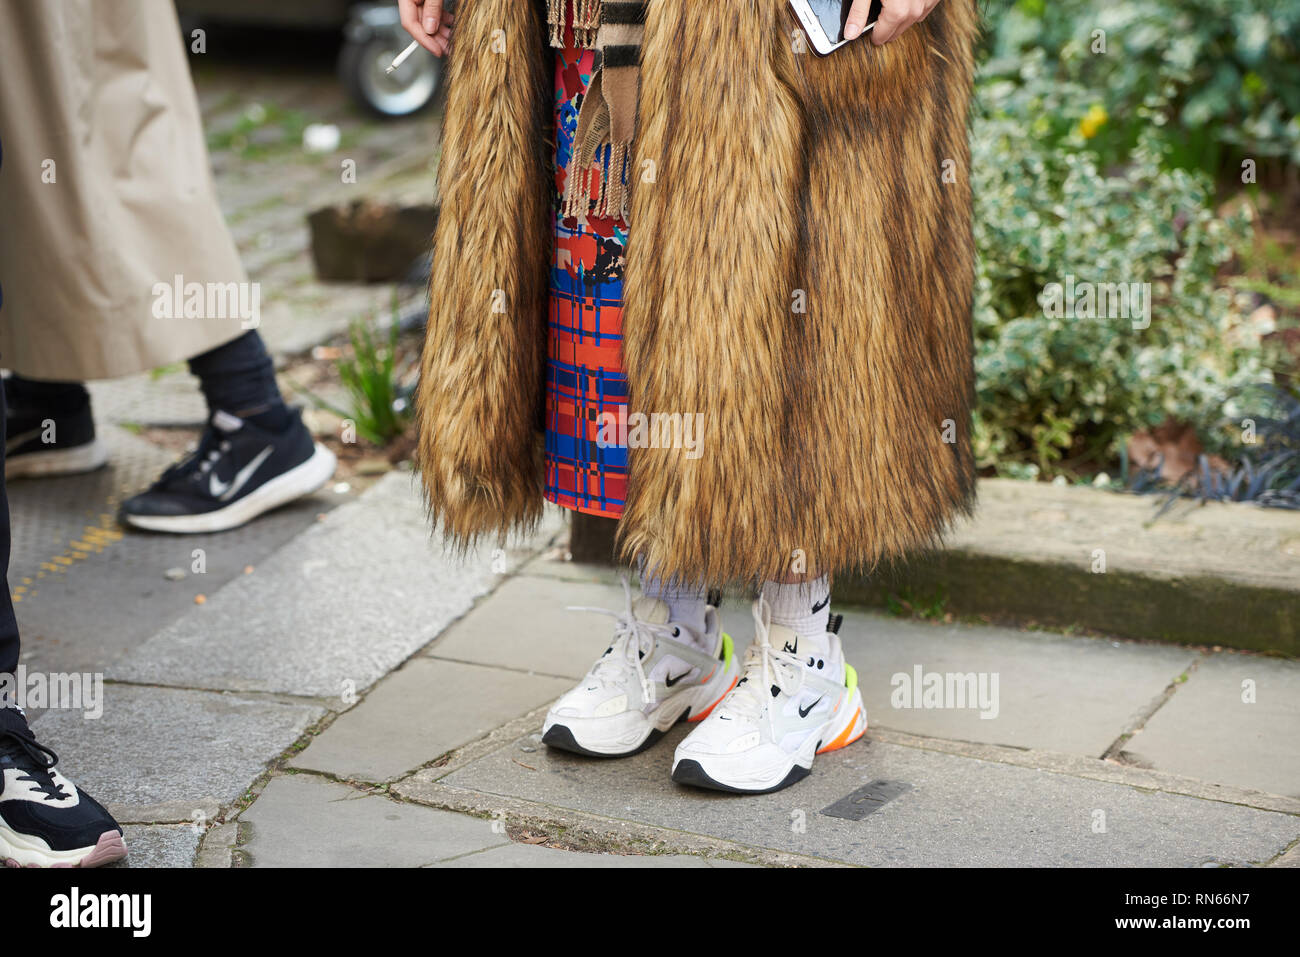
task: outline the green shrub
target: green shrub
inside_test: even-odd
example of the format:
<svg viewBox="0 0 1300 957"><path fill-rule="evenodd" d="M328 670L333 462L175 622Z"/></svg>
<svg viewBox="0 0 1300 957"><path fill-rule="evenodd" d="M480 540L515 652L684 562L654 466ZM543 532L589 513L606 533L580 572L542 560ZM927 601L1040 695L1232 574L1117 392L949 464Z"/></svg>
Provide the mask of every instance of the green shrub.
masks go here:
<svg viewBox="0 0 1300 957"><path fill-rule="evenodd" d="M1176 166L1216 172L1239 169L1242 158L1283 160L1300 165L1300 0L1133 0L1099 3L1094 0L988 0L983 5L987 29L982 74L986 79L1017 76L1025 56L1044 50L1052 61L1051 76L1101 93L1100 102L1111 119L1088 146L1106 163L1121 162L1153 125L1165 141L1164 161ZM1098 31L1104 31L1105 52L1095 52Z"/></svg>
<svg viewBox="0 0 1300 957"><path fill-rule="evenodd" d="M370 325L362 320L354 321L349 332L353 353L352 357L338 360L336 365L341 381L351 400L351 417L355 422L358 435L375 445L383 446L403 433L410 417L409 409L403 400L395 367L398 341L398 325L395 314L384 346L380 345Z"/></svg>
<svg viewBox="0 0 1300 957"><path fill-rule="evenodd" d="M342 407L301 386L294 387L320 408L328 410L355 427L356 435L375 446L383 447L403 434L411 420L410 389L402 384L405 374L397 369L399 330L396 297L394 297L392 321L387 330L386 342L379 339L371 323L359 318L350 323L349 334L352 354L335 360L335 368L347 397L347 408Z"/></svg>
<svg viewBox="0 0 1300 957"><path fill-rule="evenodd" d="M1173 416L1199 424L1219 420L1225 398L1247 384L1270 380L1261 359L1257 333L1245 324L1234 293L1216 283L1216 273L1251 226L1244 213L1222 220L1214 214L1209 177L1166 166L1160 137L1144 133L1124 165L1104 173L1087 144L1083 122L1096 99L1075 82L1054 78L1041 51L1025 56L1016 77L980 82L972 133L976 244L979 252L975 315L977 388L976 455L981 466L994 466L1004 474L1052 473L1072 459L1095 463L1115 459L1124 436ZM1143 329L1126 320L1051 317L1040 299L1048 283L1065 283L1070 276L1083 283L1150 283L1151 323Z"/></svg>

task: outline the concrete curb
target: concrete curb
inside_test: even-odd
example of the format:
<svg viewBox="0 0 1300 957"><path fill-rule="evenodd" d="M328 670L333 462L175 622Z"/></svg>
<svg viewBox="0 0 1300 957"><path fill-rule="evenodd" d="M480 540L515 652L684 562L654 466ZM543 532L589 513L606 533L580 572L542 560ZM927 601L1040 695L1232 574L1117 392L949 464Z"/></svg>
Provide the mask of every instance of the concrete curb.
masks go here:
<svg viewBox="0 0 1300 957"><path fill-rule="evenodd" d="M884 607L901 596L911 602L933 603L956 615L984 616L994 620L1048 625L1063 629L1080 628L1121 637L1189 645L1212 645L1300 657L1300 593L1279 588L1258 588L1210 576L1165 578L1121 570L1095 575L1066 564L1045 560L1017 559L962 548L925 557L902 569L874 578L856 575L836 578L835 598L850 603Z"/></svg>

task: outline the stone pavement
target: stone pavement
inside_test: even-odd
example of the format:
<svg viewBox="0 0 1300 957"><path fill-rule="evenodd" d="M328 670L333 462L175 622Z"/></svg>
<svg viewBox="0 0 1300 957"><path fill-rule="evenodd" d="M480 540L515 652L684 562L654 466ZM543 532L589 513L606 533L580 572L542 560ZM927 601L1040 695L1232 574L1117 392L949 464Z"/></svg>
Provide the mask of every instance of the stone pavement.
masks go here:
<svg viewBox="0 0 1300 957"><path fill-rule="evenodd" d="M104 715L93 721L67 709L40 714L35 726L80 782L127 824L132 866L424 865L451 866L992 865L1254 865L1300 862L1300 663L1263 656L974 625L919 623L843 607L846 655L858 668L872 727L865 741L818 759L811 777L778 795L743 798L694 792L669 781L671 754L682 728L639 757L595 762L546 750L537 734L547 704L578 678L608 640L608 619L564 610L567 605L621 606L615 571L566 561L564 519L553 511L527 539L460 560L429 540L413 474L399 471L271 544L252 572L230 574L199 603L154 623L131 602L105 601L98 609L103 627L126 646L90 655L88 640L40 644L42 665L53 670L107 659ZM984 677L987 696L967 707L903 707L895 692L919 671ZM726 625L742 647L753 633L747 604L733 596L723 605ZM61 574L90 586L105 573L93 554ZM223 550L246 545L211 543L219 564Z"/></svg>
<svg viewBox="0 0 1300 957"><path fill-rule="evenodd" d="M571 604L619 607L622 599L613 571L565 562L562 548L551 547L497 581L492 591L338 716L278 766L208 860L249 864L661 865L680 855L756 864L1197 866L1277 863L1300 838L1300 667L1288 660L978 626L923 624L847 609L843 633L848 656L858 667L872 726L866 741L817 760L812 777L775 796L741 798L691 791L668 780L672 750L683 729L640 756L620 761L593 761L547 750L537 734L547 703L581 675L608 639L607 619L563 610ZM997 675L997 715L984 719L976 709L895 708L891 702L894 676L916 670ZM849 817L834 807L868 784L894 782L902 792L882 806L849 802ZM726 624L742 645L753 632L746 604L728 600ZM543 841L551 858L523 841Z"/></svg>

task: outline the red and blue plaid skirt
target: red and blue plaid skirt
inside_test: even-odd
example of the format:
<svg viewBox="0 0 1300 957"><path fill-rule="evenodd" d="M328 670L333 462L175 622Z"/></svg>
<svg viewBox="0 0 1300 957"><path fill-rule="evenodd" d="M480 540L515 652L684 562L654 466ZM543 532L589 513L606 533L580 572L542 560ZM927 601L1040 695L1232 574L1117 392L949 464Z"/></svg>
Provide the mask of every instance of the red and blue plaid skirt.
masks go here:
<svg viewBox="0 0 1300 957"><path fill-rule="evenodd" d="M622 291L627 224L621 220L590 217L583 226L574 218L563 219L555 212L554 255L550 272L546 406L546 499L562 506L585 513L617 518L622 514L627 482L627 447L597 442L601 425L611 413L622 422L627 400L627 380L622 361ZM573 47L572 33L566 28L566 48L555 51L555 92L556 168L553 210L559 210L579 109L594 71L596 52ZM592 182L592 197L597 195L598 183Z"/></svg>

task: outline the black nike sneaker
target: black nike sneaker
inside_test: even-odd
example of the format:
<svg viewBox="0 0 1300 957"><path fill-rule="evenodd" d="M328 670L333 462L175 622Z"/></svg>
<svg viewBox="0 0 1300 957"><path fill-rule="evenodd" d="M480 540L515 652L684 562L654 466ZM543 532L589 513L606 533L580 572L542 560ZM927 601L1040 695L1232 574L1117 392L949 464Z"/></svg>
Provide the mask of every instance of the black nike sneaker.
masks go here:
<svg viewBox="0 0 1300 957"><path fill-rule="evenodd" d="M146 491L125 501L119 510L122 523L145 530L176 533L197 533L221 531L240 527L263 513L320 489L334 474L337 460L332 452L314 441L297 410L290 410L288 426L277 434L224 411L214 412L196 450L170 468Z"/></svg>
<svg viewBox="0 0 1300 957"><path fill-rule="evenodd" d="M92 471L103 466L108 459L106 447L96 436L90 402L88 397L75 412L55 413L14 403L9 403L5 455L5 477L10 480L24 477L73 475Z"/></svg>
<svg viewBox="0 0 1300 957"><path fill-rule="evenodd" d="M120 827L101 805L53 768L58 756L37 742L22 713L14 707L0 708L0 861L11 867L95 867L125 858L128 853Z"/></svg>

